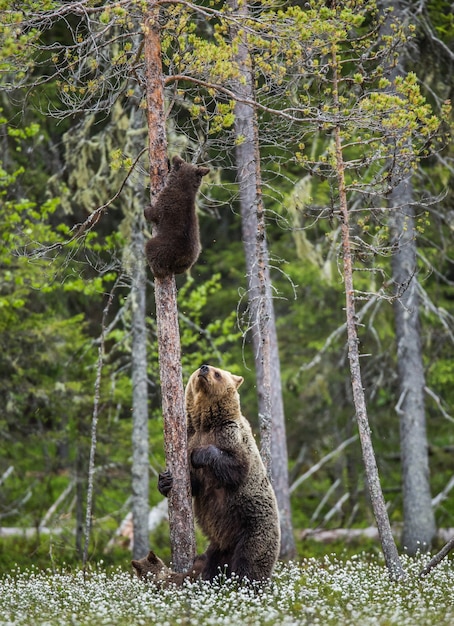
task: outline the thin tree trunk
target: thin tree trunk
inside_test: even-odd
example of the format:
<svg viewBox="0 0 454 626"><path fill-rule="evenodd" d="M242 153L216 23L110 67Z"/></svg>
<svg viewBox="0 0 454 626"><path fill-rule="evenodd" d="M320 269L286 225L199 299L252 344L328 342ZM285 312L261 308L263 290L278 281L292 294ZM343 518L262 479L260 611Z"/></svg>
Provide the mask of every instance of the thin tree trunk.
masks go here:
<svg viewBox="0 0 454 626"><path fill-rule="evenodd" d="M105 335L107 317L113 298L113 296L116 285L114 285L103 310L101 325L101 331L99 343L96 376L94 390L94 399L91 429L90 448L88 471L85 524L85 530L83 556L83 569L85 574L88 558L88 552L91 534L93 509L94 491L95 460L97 444L97 428L99 416L99 408L101 389L102 370L104 357Z"/></svg>
<svg viewBox="0 0 454 626"><path fill-rule="evenodd" d="M82 560L83 556L84 517L84 489L83 485L84 475L84 466L82 444L81 445L82 434L78 428L78 441L76 454L75 473L75 482L76 486L75 493L76 494L75 503L76 510L75 515L76 519L75 540L75 549L77 558Z"/></svg>
<svg viewBox="0 0 454 626"><path fill-rule="evenodd" d="M254 108L237 101L235 108L235 136L240 139L236 147L236 157L240 194L240 204L242 220L242 230L248 280L248 294L250 321L254 352L257 386L261 443L261 454L275 490L280 515L281 535L281 557L291 558L296 553L292 527L288 478L288 461L278 345L272 296L266 235L265 210L263 202L257 118ZM254 100L252 62L246 38L242 37L238 42L238 51L235 56L243 80L238 80L235 89L237 94L249 100ZM248 18L247 3L228 0L232 10L242 17ZM233 26L231 39L238 38L238 26Z"/></svg>
<svg viewBox="0 0 454 626"><path fill-rule="evenodd" d="M132 312L132 416L133 423L132 442L132 503L133 525L133 548L132 557L137 560L147 554L149 550L148 518L149 508L148 498L149 492L148 402L147 391L147 354L146 301L146 263L144 254L143 213L141 210L139 215L135 216L132 228L132 248L133 270L131 294Z"/></svg>
<svg viewBox="0 0 454 626"><path fill-rule="evenodd" d="M390 523L380 482L377 464L372 442L361 375L359 348L359 339L357 333L351 245L348 207L343 154L340 127L335 126L335 151L343 250L343 276L345 288L348 353L350 365L353 398L361 445L367 484L386 564L390 575L394 579L400 579L406 577L400 560L392 533ZM337 64L335 52L333 55L333 88L335 109L340 112L337 76Z"/></svg>
<svg viewBox="0 0 454 626"><path fill-rule="evenodd" d="M189 568L195 555L195 539L189 471L187 459L187 436L181 361L181 354L175 280L174 275L163 279L155 279L155 293L159 356L165 447L167 466L173 476L173 486L169 494L169 520L173 570L183 571ZM149 143L151 190L153 196L157 195L163 186L167 172L167 150L159 19L159 5L150 0L144 26L144 42L147 112Z"/></svg>
<svg viewBox="0 0 454 626"><path fill-rule="evenodd" d="M447 556L450 551L454 549L454 535L443 547L430 561L424 568L420 573L421 578L427 575Z"/></svg>

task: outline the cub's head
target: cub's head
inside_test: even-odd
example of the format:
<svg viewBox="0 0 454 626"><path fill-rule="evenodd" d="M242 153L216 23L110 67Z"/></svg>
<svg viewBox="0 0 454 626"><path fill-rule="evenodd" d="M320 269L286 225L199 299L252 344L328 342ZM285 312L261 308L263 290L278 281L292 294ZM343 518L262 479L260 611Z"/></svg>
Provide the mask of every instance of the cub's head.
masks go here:
<svg viewBox="0 0 454 626"><path fill-rule="evenodd" d="M187 413L208 411L220 403L229 405L233 408L239 408L240 404L238 390L244 379L227 371L207 365L203 365L190 376L185 393Z"/></svg>
<svg viewBox="0 0 454 626"><path fill-rule="evenodd" d="M179 185L192 190L197 191L200 186L202 181L202 177L209 173L209 168L198 166L185 162L182 158L177 155L175 155L172 160L172 168L170 174L171 178L175 181L178 180Z"/></svg>
<svg viewBox="0 0 454 626"><path fill-rule="evenodd" d="M154 552L150 551L147 556L137 560L132 560L131 564L138 578L142 580L146 580L158 582L166 579L170 571L169 569L160 558L156 556Z"/></svg>

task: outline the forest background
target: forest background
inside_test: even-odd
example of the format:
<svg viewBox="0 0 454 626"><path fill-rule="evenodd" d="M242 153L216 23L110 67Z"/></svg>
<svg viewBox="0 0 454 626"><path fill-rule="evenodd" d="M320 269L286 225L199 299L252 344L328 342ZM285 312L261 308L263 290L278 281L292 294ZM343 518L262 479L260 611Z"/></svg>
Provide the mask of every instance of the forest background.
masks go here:
<svg viewBox="0 0 454 626"><path fill-rule="evenodd" d="M114 539L132 505L132 463L139 441L133 434L134 319L137 306L137 267L148 231L141 214L149 200L146 120L143 89L142 28L147 2L59 2L2 3L1 184L0 392L3 410L0 419L0 550L2 565L34 558L43 564L81 559L94 405L98 416L91 559L129 560L129 540ZM279 8L265 3L256 8L255 71L260 159L288 449L292 523L299 553L308 552L307 529L363 528L375 523L369 506L355 424L345 337L345 296L341 270L340 223L335 185L319 164L328 158L332 141L322 118L309 144L303 146L298 125L272 112L289 106L305 92L323 104L325 95L318 87L323 65L304 41L304 56L282 37L264 37L272 22L285 31L291 11L311 12L313 7L288 3ZM247 295L248 290L235 155L234 104L225 87L231 81L232 49L222 15L223 4L168 3L161 10L169 156L177 153L212 168L198 199L203 253L190 275L177 278L184 379L204 361L245 376L241 390L242 410L258 431L257 391ZM420 321L419 331L424 367L425 407L432 501L437 527L454 527L453 398L453 275L452 145L446 140L420 163L412 178L416 197L417 277ZM399 380L391 264L390 227L377 205L367 217L359 212L352 231L358 242L355 254L363 380L380 474L391 521L397 529L403 520ZM405 61L437 115L452 94L454 15L447 1L395 4L407 28ZM146 282L147 407L149 439L150 507L161 501L154 478L165 467L153 282L149 273ZM153 533L150 544L165 556L169 530L164 522ZM372 3L344 3L355 15L373 15ZM328 28L332 14L319 8L312 28ZM351 85L361 83L359 67L351 67ZM86 232L73 236L89 216L95 216ZM358 244L365 231L372 233L368 248ZM349 158L360 162L363 152L352 148ZM291 81L284 68L299 66ZM7 538L7 527L25 530ZM357 210L363 201L351 194ZM367 31L367 19L356 26Z"/></svg>

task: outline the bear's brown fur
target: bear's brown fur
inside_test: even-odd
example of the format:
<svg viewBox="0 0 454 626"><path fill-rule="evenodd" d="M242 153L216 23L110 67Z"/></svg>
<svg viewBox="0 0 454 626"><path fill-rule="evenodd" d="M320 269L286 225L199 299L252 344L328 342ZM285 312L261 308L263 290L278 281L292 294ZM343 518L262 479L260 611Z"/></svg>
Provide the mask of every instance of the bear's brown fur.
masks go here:
<svg viewBox="0 0 454 626"><path fill-rule="evenodd" d="M203 555L195 558L193 565L187 572L183 573L174 572L164 564L164 563L154 552L149 551L148 555L138 560L132 560L131 564L138 578L142 580L154 583L157 587L166 587L172 584L180 587L186 579L193 581L198 578L205 564L205 559Z"/></svg>
<svg viewBox="0 0 454 626"><path fill-rule="evenodd" d="M262 580L270 577L278 557L280 546L280 528L276 499L248 421L242 416L238 389L244 378L211 366L203 365L191 375L185 392L188 434L188 453L195 514L200 527L210 540L201 577L206 580L212 580L220 571L228 575L234 573L241 579ZM165 496L171 488L172 478L168 471L160 475L158 487Z"/></svg>
<svg viewBox="0 0 454 626"><path fill-rule="evenodd" d="M157 232L146 244L145 250L148 263L155 277L162 278L172 274L180 274L189 269L196 261L201 251L199 227L195 203L196 194L200 186L202 178L209 172L208 168L196 166L185 162L178 156L174 156L172 162L172 168L168 175L164 186L153 205L146 208L144 214L147 220L155 224Z"/></svg>

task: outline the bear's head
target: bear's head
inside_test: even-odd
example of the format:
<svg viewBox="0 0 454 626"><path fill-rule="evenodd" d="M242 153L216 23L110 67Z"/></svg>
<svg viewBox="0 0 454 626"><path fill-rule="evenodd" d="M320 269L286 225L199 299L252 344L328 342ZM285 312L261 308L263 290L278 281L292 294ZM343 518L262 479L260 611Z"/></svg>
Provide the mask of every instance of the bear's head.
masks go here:
<svg viewBox="0 0 454 626"><path fill-rule="evenodd" d="M192 190L196 192L200 186L202 181L202 177L209 173L209 168L198 166L185 162L182 158L177 155L175 155L172 160L172 168L169 175L169 182L174 184L177 183L181 187L187 190Z"/></svg>
<svg viewBox="0 0 454 626"><path fill-rule="evenodd" d="M196 415L201 416L205 413L211 413L221 406L240 416L240 400L238 390L244 379L227 371L207 365L203 365L191 375L187 384L185 395L187 413L189 418Z"/></svg>
<svg viewBox="0 0 454 626"><path fill-rule="evenodd" d="M156 556L154 552L150 551L147 556L137 560L132 560L131 564L138 578L144 580L157 581L155 582L165 580L170 572L169 568L164 563L160 558Z"/></svg>

